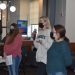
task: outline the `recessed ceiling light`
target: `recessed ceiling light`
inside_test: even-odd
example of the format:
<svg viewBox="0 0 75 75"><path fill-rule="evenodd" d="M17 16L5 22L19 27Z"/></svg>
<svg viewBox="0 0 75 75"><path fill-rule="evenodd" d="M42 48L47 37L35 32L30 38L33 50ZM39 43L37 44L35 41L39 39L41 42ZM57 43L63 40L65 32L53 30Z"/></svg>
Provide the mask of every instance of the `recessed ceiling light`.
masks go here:
<svg viewBox="0 0 75 75"><path fill-rule="evenodd" d="M0 9L5 10L6 8L6 4L5 3L1 3L0 5Z"/></svg>
<svg viewBox="0 0 75 75"><path fill-rule="evenodd" d="M15 6L11 6L10 9L11 12L15 12L16 11L16 7Z"/></svg>

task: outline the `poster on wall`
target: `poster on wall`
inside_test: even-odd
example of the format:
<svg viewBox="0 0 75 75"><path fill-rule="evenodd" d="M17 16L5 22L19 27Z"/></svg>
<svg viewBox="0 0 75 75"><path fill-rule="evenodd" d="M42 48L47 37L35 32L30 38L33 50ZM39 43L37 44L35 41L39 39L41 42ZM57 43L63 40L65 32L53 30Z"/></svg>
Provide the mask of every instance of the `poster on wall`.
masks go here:
<svg viewBox="0 0 75 75"><path fill-rule="evenodd" d="M20 33L27 35L27 31L28 27L27 27L28 25L28 21L26 20L17 20L17 23Z"/></svg>

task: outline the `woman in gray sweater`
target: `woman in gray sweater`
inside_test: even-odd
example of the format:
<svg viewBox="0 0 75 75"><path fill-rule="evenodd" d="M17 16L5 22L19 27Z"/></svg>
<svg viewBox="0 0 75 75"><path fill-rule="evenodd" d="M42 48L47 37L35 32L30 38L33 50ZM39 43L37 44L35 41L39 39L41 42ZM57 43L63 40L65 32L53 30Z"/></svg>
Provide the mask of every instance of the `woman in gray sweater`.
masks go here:
<svg viewBox="0 0 75 75"><path fill-rule="evenodd" d="M36 61L38 66L37 71L37 75L46 75L46 71L47 57L47 52L50 47L52 44L52 39L50 37L51 27L50 22L48 18L49 17L43 16L41 18L40 16L39 25L39 29L38 34L34 42L34 46L37 48L36 57Z"/></svg>

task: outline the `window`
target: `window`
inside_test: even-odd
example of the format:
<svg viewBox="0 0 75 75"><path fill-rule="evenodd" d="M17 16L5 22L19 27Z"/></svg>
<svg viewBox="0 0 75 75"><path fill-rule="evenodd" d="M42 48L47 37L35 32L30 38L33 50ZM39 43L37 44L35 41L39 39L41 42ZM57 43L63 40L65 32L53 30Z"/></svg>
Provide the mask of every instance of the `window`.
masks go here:
<svg viewBox="0 0 75 75"><path fill-rule="evenodd" d="M31 35L35 28L37 31L37 35L38 33L38 24L31 24L33 25L28 25L28 31L26 32L28 32L27 36L30 37L31 37Z"/></svg>

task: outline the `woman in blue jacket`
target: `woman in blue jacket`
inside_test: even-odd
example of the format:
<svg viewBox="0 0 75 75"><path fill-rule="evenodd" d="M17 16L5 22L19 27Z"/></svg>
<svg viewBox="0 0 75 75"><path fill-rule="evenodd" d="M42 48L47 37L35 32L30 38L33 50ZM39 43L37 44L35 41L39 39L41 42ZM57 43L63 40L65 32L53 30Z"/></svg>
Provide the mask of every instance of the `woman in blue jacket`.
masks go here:
<svg viewBox="0 0 75 75"><path fill-rule="evenodd" d="M67 42L64 40L66 31L64 27L61 25L55 25L53 28L52 33L53 31L53 37L54 41L52 45L49 49L47 53L47 71L48 75L67 75L66 67L71 65L72 63L71 53L70 50L68 42Z"/></svg>

